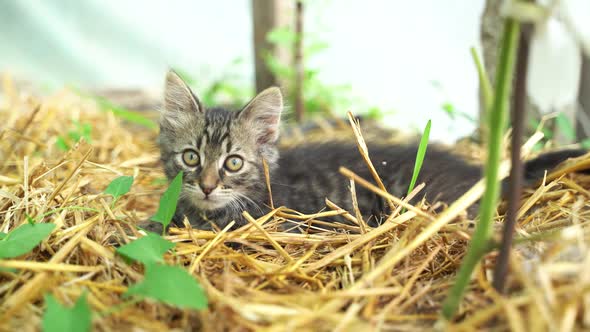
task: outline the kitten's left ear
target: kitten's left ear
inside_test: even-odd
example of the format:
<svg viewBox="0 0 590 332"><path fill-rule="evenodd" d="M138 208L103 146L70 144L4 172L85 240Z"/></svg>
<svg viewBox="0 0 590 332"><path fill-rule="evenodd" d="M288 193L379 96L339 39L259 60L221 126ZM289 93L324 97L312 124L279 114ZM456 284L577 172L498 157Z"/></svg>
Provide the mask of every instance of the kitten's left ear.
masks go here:
<svg viewBox="0 0 590 332"><path fill-rule="evenodd" d="M240 111L239 117L248 124L257 135L257 142L260 144L271 144L277 142L279 131L280 116L283 109L283 99L281 91L278 87L271 87L261 92Z"/></svg>

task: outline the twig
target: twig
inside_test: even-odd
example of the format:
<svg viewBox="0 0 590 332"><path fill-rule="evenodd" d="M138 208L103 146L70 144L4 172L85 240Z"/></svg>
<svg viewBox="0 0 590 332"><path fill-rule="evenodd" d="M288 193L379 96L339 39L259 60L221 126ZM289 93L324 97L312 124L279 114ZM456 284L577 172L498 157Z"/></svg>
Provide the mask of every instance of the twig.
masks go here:
<svg viewBox="0 0 590 332"><path fill-rule="evenodd" d="M512 164L509 181L508 206L503 228L501 247L494 271L493 287L500 293L504 293L506 275L508 269L509 257L514 235L514 229L517 217L519 202L522 191L523 173L523 163L521 157L521 145L523 134L526 109L526 80L528 68L528 62L529 44L526 35L525 28L520 32L520 39L517 59L515 85L513 104L512 119L511 163Z"/></svg>

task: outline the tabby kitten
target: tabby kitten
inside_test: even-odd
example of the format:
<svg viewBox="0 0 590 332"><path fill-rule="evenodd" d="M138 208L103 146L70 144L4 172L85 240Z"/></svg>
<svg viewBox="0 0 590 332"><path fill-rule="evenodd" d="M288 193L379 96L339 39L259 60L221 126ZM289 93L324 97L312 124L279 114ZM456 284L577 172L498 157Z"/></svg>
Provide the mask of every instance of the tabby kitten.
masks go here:
<svg viewBox="0 0 590 332"><path fill-rule="evenodd" d="M269 196L266 186L262 159L269 164L272 195L275 206L284 206L305 213L314 213L323 209L325 197L346 209L352 210L352 201L347 180L338 174L339 166L345 166L367 180L372 178L354 143L337 142L315 145L305 145L280 152L276 146L283 103L281 92L276 86L261 92L242 109L234 112L219 108L205 109L190 89L175 72L170 71L166 78L165 107L160 120L159 145L166 175L171 179L180 171L184 172L182 191L173 223L181 227L185 216L193 227L201 229L212 229L213 223L221 229L234 220L237 226L247 224L241 215L244 210L256 217L268 212ZM429 201L452 202L475 184L482 176L480 166L472 165L435 146L429 146L417 183L425 182L426 186L421 195ZM399 197L404 196L412 175L417 148L415 144L387 146L377 144L369 146L370 156L385 185L392 194ZM527 179L539 179L545 170L553 167L568 157L581 155L583 151L574 150L545 155L526 164ZM374 226L386 211L382 201L373 192L357 187L357 197L360 210ZM472 206L470 214L476 211Z"/></svg>

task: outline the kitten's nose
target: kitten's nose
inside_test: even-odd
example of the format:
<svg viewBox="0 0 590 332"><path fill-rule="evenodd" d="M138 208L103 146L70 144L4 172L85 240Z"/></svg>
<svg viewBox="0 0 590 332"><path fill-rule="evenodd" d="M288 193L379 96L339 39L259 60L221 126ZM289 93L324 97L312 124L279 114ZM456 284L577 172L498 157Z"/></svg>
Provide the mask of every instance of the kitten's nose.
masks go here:
<svg viewBox="0 0 590 332"><path fill-rule="evenodd" d="M218 186L219 182L219 177L216 168L212 167L206 167L199 181L199 185L204 194L207 196Z"/></svg>
<svg viewBox="0 0 590 332"><path fill-rule="evenodd" d="M208 187L202 184L201 185L200 184L201 188L201 189L205 195L209 195L215 188L216 187Z"/></svg>

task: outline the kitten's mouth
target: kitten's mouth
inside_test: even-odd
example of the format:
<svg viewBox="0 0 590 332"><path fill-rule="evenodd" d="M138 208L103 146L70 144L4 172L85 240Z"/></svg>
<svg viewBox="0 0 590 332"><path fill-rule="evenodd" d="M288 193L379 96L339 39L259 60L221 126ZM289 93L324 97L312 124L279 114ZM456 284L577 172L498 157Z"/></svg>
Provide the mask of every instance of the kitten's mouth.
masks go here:
<svg viewBox="0 0 590 332"><path fill-rule="evenodd" d="M202 192L198 187L194 188L188 187L189 189L187 193L190 193L189 197L193 204L198 208L204 210L214 210L226 207L227 204L229 204L229 199L225 195L221 195L215 191L207 195Z"/></svg>
<svg viewBox="0 0 590 332"><path fill-rule="evenodd" d="M199 200L199 199L195 200L196 205L200 208L202 209L209 210L213 210L218 209L223 207L228 203L224 200L220 199L215 199L210 197L206 197L204 198Z"/></svg>
<svg viewBox="0 0 590 332"><path fill-rule="evenodd" d="M194 200L196 206L202 209L208 210L212 210L221 208L225 207L228 203L227 199L214 194L208 195L198 195Z"/></svg>

